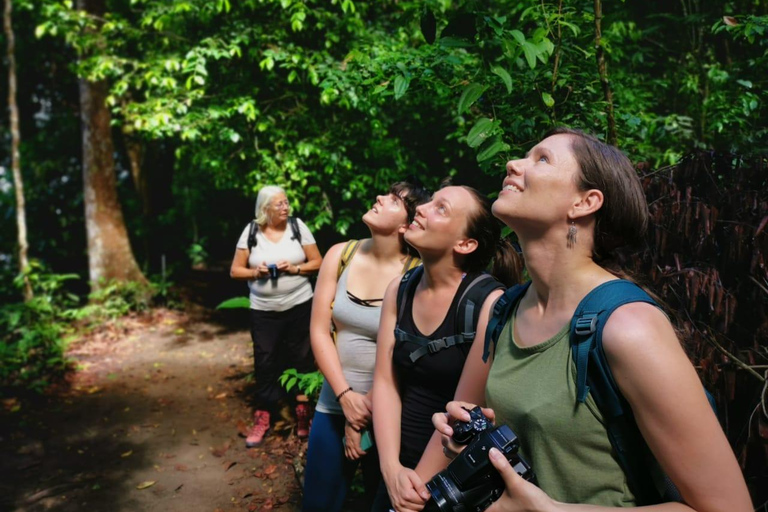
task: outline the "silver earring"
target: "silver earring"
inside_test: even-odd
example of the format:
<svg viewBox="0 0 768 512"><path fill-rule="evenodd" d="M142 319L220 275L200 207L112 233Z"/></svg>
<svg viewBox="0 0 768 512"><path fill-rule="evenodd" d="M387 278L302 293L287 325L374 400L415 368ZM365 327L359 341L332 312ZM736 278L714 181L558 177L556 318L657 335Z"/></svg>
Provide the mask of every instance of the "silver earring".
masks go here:
<svg viewBox="0 0 768 512"><path fill-rule="evenodd" d="M577 240L577 229L575 226L575 222L571 220L571 224L568 229L567 238L567 248L571 248L575 247Z"/></svg>

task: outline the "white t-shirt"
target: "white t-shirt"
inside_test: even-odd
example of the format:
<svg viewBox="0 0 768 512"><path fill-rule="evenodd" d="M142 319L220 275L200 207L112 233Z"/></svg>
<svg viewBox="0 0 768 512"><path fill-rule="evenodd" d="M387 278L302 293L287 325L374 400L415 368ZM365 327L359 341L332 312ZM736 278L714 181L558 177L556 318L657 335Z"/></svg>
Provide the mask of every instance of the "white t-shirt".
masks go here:
<svg viewBox="0 0 768 512"><path fill-rule="evenodd" d="M312 299L313 293L308 277L281 273L275 281L268 278L247 281L250 291L250 308L267 311L284 311ZM316 243L313 235L301 219L296 218L301 236L301 246L294 238L292 229L289 220L282 238L276 243L272 242L259 230L256 235L257 244L251 250L248 262L250 268L254 268L262 263L275 264L279 261L286 260L293 265L300 265L307 259L303 249L303 245L312 245ZM248 249L247 242L250 224L245 227L237 244L237 249Z"/></svg>

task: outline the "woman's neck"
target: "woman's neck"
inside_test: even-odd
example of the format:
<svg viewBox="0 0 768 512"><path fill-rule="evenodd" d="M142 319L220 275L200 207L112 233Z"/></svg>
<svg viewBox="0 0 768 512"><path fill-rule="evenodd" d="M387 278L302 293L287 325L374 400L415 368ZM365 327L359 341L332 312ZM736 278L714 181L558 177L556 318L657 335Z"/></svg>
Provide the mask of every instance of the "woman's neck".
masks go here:
<svg viewBox="0 0 768 512"><path fill-rule="evenodd" d="M433 289L446 288L455 288L463 277L464 273L456 264L455 260L452 254L448 254L432 258L428 255L422 255L422 261L424 269L424 282L427 288Z"/></svg>
<svg viewBox="0 0 768 512"><path fill-rule="evenodd" d="M403 253L399 235L396 231L394 234L381 234L371 233L370 244L366 248L369 253L375 260L383 261L390 261L394 259L402 259L405 255Z"/></svg>
<svg viewBox="0 0 768 512"><path fill-rule="evenodd" d="M552 307L558 309L575 307L584 295L597 285L614 278L611 274L594 262L591 256L591 250L585 242L572 248L568 248L565 240L552 240L545 237L534 240L520 240L526 264L538 302L545 309Z"/></svg>
<svg viewBox="0 0 768 512"><path fill-rule="evenodd" d="M276 231L284 231L287 226L287 218L286 220L268 221L264 227L265 228Z"/></svg>

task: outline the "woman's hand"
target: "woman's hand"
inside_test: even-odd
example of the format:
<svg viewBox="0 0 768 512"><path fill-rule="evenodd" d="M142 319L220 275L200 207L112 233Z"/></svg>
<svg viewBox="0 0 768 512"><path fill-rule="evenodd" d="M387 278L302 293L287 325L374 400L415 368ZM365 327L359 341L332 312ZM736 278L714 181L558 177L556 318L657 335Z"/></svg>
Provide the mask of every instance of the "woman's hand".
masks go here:
<svg viewBox="0 0 768 512"><path fill-rule="evenodd" d="M476 405L466 402L458 401L452 401L447 404L445 413L435 413L431 419L435 428L441 435L441 443L443 447L443 453L450 459L455 458L466 446L454 442L452 438L453 432L452 425L458 420L466 422L470 422L470 415L468 411L474 408ZM489 408L481 408L483 413L492 423L495 418L495 414L493 410Z"/></svg>
<svg viewBox="0 0 768 512"><path fill-rule="evenodd" d="M293 267L291 263L290 263L286 260L281 260L276 263L277 270L281 273L285 273L292 274L296 272L291 272L292 267Z"/></svg>
<svg viewBox="0 0 768 512"><path fill-rule="evenodd" d="M488 455L491 463L501 475L505 485L505 490L499 499L488 508L487 512L554 512L558 504L538 487L520 477L500 451L492 447Z"/></svg>
<svg viewBox="0 0 768 512"><path fill-rule="evenodd" d="M387 491L389 495L391 504L395 511L399 512L418 511L422 510L430 497L430 494L422 480L414 470L399 466L396 470L384 475Z"/></svg>
<svg viewBox="0 0 768 512"><path fill-rule="evenodd" d="M351 460L357 460L367 453L361 448L361 440L362 436L360 431L356 430L347 422L345 422L345 444L344 449L346 457Z"/></svg>
<svg viewBox="0 0 768 512"><path fill-rule="evenodd" d="M361 430L370 424L372 406L371 401L368 396L353 391L349 391L342 396L339 401L341 405L347 421L354 429Z"/></svg>

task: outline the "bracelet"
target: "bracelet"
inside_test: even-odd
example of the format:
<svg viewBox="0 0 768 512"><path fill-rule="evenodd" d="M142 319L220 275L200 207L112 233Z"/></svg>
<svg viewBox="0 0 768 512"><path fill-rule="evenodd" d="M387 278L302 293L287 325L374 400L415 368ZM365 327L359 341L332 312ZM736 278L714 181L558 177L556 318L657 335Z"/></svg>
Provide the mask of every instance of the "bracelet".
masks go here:
<svg viewBox="0 0 768 512"><path fill-rule="evenodd" d="M299 265L297 265L297 270L296 275L300 275L301 270L301 266Z"/></svg>
<svg viewBox="0 0 768 512"><path fill-rule="evenodd" d="M353 389L351 386L349 387L338 394L336 398L337 402L340 401L340 398L350 391L353 391Z"/></svg>

